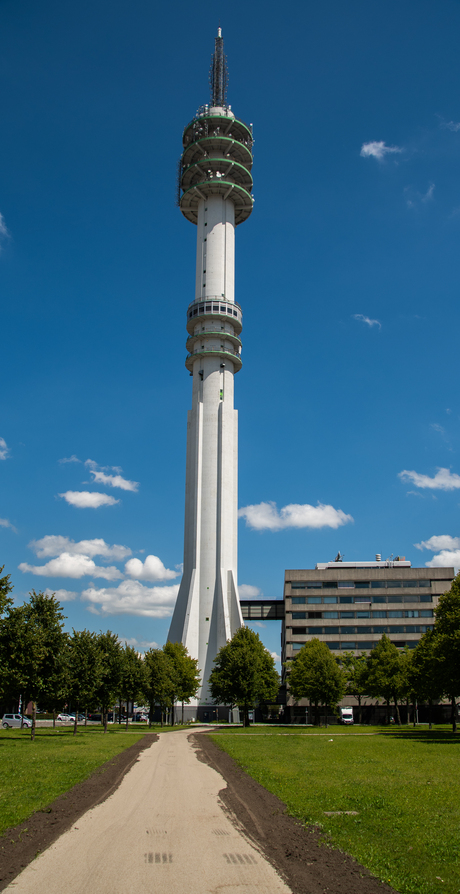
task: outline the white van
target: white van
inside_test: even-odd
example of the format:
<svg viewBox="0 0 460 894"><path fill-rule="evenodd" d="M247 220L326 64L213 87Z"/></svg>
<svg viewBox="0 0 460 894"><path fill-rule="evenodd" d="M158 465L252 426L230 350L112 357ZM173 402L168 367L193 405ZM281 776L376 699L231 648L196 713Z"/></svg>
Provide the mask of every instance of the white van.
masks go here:
<svg viewBox="0 0 460 894"><path fill-rule="evenodd" d="M32 724L32 721L25 717L23 717L19 714L4 714L2 721L2 726L5 730L11 727L21 727L21 720L23 728L31 728Z"/></svg>
<svg viewBox="0 0 460 894"><path fill-rule="evenodd" d="M343 724L347 724L349 725L354 723L353 716L353 707L350 707L340 707L340 722Z"/></svg>

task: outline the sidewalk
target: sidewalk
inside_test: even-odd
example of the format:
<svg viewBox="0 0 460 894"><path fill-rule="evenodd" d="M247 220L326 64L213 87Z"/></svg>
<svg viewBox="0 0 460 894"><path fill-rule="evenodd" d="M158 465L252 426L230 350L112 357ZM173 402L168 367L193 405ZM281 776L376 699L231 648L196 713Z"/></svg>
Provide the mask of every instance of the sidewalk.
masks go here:
<svg viewBox="0 0 460 894"><path fill-rule="evenodd" d="M190 730L160 734L159 741L141 753L139 760L124 778L115 793L102 804L84 814L76 824L24 870L5 890L17 894L62 894L83 894L90 890L95 894L126 894L130 891L169 894L290 894L290 890L264 858L234 826L220 805L217 792L226 786L223 778L207 765L198 761L188 739Z"/></svg>

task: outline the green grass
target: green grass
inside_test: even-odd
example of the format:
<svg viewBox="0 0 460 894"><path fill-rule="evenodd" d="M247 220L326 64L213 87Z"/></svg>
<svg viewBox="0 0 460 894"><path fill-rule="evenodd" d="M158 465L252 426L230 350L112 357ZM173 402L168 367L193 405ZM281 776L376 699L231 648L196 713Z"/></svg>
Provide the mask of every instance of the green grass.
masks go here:
<svg viewBox="0 0 460 894"><path fill-rule="evenodd" d="M429 729L398 729L330 727L326 730L252 727L248 730L236 729L210 734L213 741L226 751L256 780L286 803L290 813L305 823L319 825L325 833L327 842L344 850L402 894L457 894L460 890L460 736L453 736L446 726ZM326 816L325 811L358 811L356 816Z"/></svg>
<svg viewBox="0 0 460 894"><path fill-rule="evenodd" d="M37 728L35 742L30 741L30 730L0 730L0 834L10 827L22 822L35 811L45 808L57 797L88 777L96 768L141 739L147 730L143 729L126 732L111 729L104 735L101 727L85 729L79 726L77 736L73 736L73 727L55 729L49 728Z"/></svg>

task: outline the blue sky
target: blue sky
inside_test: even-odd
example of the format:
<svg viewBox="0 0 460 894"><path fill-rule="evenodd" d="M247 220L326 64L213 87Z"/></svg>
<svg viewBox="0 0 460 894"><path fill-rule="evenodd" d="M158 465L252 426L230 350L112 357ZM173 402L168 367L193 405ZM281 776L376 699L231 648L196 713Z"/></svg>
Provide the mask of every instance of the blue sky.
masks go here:
<svg viewBox="0 0 460 894"><path fill-rule="evenodd" d="M1 0L0 55L2 138L0 145L0 267L2 374L0 429L0 561L11 574L18 602L33 588L57 592L64 599L68 628L110 629L142 648L165 641L182 562L186 418L192 396L185 365L185 311L194 294L195 231L175 206L175 178L183 128L208 96L208 71L217 24L222 24L230 75L228 99L238 117L255 125L254 213L236 232L236 298L244 311L243 368L236 378L240 463L239 579L243 592L281 598L285 568L310 567L333 558L340 548L347 561L401 554L419 566L429 563L460 566L460 490L458 377L460 189L459 0L433 0L269 3L155 4L147 0L81 0L73 5L52 0ZM256 628L271 651L279 652L279 625Z"/></svg>

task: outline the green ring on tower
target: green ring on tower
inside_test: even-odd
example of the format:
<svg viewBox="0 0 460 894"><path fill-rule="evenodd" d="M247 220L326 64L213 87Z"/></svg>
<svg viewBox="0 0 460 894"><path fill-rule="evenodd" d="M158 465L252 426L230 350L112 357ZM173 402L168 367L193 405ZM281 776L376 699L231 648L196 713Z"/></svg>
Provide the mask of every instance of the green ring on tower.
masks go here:
<svg viewBox="0 0 460 894"><path fill-rule="evenodd" d="M253 186L253 182L252 177L246 166L227 158L219 157L208 157L188 166L183 172L181 180L182 189L185 191L196 183L202 181L204 176L207 181L220 173L227 181L231 181L241 186L249 192Z"/></svg>
<svg viewBox="0 0 460 894"><path fill-rule="evenodd" d="M251 151L247 146L240 142L229 137L219 136L207 136L199 139L189 144L183 153L181 162L184 169L190 165L210 157L210 153L214 152L218 152L228 159L242 164L249 170L252 168L253 158Z"/></svg>
<svg viewBox="0 0 460 894"><path fill-rule="evenodd" d="M230 181L214 179L216 180L203 181L189 188L182 196L180 200L180 207L183 214L190 222L197 224L198 218L198 205L200 201L209 197L219 195L225 199L231 198L235 206L235 226L247 220L253 209L253 198L244 188Z"/></svg>
<svg viewBox="0 0 460 894"><path fill-rule="evenodd" d="M239 118L225 116L204 114L195 117L184 129L182 139L184 147L197 139L197 136L200 132L208 136L210 127L222 127L223 132L223 136L229 135L241 142L249 142L252 147L253 140L252 129Z"/></svg>

